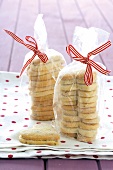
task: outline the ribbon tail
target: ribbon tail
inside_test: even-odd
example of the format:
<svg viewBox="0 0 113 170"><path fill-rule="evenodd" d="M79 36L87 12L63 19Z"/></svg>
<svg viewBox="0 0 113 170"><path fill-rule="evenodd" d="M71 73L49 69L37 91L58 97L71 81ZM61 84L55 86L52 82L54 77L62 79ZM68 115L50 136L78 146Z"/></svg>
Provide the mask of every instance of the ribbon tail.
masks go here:
<svg viewBox="0 0 113 170"><path fill-rule="evenodd" d="M93 75L91 66L88 64L87 63L86 71L84 77L85 84L88 85L86 86L92 85L93 81Z"/></svg>
<svg viewBox="0 0 113 170"><path fill-rule="evenodd" d="M22 69L20 73L20 76L18 77L20 77L26 68L32 61L35 57L36 55L35 53L32 57L32 58L29 59L25 64Z"/></svg>
<svg viewBox="0 0 113 170"><path fill-rule="evenodd" d="M96 63L92 60L88 60L90 61L88 63L101 73L107 75L105 74L109 74L111 71L103 69L100 65Z"/></svg>

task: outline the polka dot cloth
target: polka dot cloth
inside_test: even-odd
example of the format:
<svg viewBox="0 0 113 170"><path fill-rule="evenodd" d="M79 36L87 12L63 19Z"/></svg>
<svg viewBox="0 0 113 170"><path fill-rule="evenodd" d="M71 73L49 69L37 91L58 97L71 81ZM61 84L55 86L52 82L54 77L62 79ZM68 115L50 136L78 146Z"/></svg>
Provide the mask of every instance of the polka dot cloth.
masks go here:
<svg viewBox="0 0 113 170"><path fill-rule="evenodd" d="M65 137L66 136L61 136L60 141L58 146L43 146L27 145L23 144L18 141L19 131L23 130L33 126L35 124L40 124L40 121L35 121L30 119L30 99L28 93L28 81L26 76L23 76L20 80L18 73L14 73L0 72L0 158L28 158L32 157L45 158L55 158L76 159L80 158L103 159L113 159L113 131L113 77L106 76L104 79L105 83L105 87L104 94L102 94L101 102L105 103L103 108L100 114L100 126L97 137L96 141L92 143L87 143L79 142L74 139Z"/></svg>

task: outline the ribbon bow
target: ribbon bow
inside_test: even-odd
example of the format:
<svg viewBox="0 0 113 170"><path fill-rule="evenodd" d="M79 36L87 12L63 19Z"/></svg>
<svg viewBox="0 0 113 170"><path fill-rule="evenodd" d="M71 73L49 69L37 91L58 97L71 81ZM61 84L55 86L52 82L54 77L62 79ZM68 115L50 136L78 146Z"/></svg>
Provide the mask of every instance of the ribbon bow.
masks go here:
<svg viewBox="0 0 113 170"><path fill-rule="evenodd" d="M13 33L7 30L3 30L8 34L14 39L18 42L22 44L28 48L29 49L33 51L34 53L32 57L26 62L22 69L20 73L20 77L21 76L25 69L32 61L35 57L37 54L38 56L41 60L42 62L46 63L48 59L47 55L46 54L41 52L38 50L38 46L36 41L33 37L29 36L27 36L25 37L26 41L30 43L31 44L27 44L21 39Z"/></svg>
<svg viewBox="0 0 113 170"><path fill-rule="evenodd" d="M74 60L79 61L84 64L87 64L86 70L84 75L84 79L85 83L87 86L92 84L93 82L92 66L101 73L106 75L107 74L111 72L102 68L102 67L92 60L89 58L93 55L95 55L99 53L104 50L110 46L111 46L111 42L109 41L99 47L92 51L87 54L87 57L82 56L72 45L68 45L66 48L67 53L71 56ZM74 55L74 56L71 55L71 51Z"/></svg>

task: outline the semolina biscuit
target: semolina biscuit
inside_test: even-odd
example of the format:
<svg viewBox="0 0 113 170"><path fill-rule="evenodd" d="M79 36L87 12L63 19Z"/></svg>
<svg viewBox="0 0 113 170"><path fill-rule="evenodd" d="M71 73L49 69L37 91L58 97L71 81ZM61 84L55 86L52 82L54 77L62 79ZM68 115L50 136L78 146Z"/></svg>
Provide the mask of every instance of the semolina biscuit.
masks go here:
<svg viewBox="0 0 113 170"><path fill-rule="evenodd" d="M89 137L93 137L97 134L97 130L89 130L78 128L78 133L82 135L82 136Z"/></svg>
<svg viewBox="0 0 113 170"><path fill-rule="evenodd" d="M54 115L54 114L53 110L47 111L40 111L42 112L39 111L31 110L31 114L39 116L49 116Z"/></svg>
<svg viewBox="0 0 113 170"><path fill-rule="evenodd" d="M76 98L76 95L77 91L75 90L71 91L60 91L60 93L61 95L66 97L75 96Z"/></svg>
<svg viewBox="0 0 113 170"><path fill-rule="evenodd" d="M48 100L43 102L44 101L39 102L41 101L31 101L31 106L41 106L39 105L46 107L44 106L48 106L53 105L53 100L52 99Z"/></svg>
<svg viewBox="0 0 113 170"><path fill-rule="evenodd" d="M72 111L77 110L77 105L62 105L62 108L67 111L71 111L74 110Z"/></svg>
<svg viewBox="0 0 113 170"><path fill-rule="evenodd" d="M96 107L97 103L96 101L92 103L78 103L78 107L81 108L85 108Z"/></svg>
<svg viewBox="0 0 113 170"><path fill-rule="evenodd" d="M53 90L49 90L49 92L47 89L46 91L36 92L32 92L32 90L29 94L34 97L40 97L49 95L54 93L54 91Z"/></svg>
<svg viewBox="0 0 113 170"><path fill-rule="evenodd" d="M64 127L62 124L61 127L61 132L66 134L73 133L77 133L77 128L72 128Z"/></svg>
<svg viewBox="0 0 113 170"><path fill-rule="evenodd" d="M66 127L69 128L77 128L79 124L79 122L77 121L72 121L74 122L68 121L62 121L61 123L63 127L64 125L65 129Z"/></svg>
<svg viewBox="0 0 113 170"><path fill-rule="evenodd" d="M74 101L61 101L61 104L64 105L71 105L69 106L77 105L77 101L76 100Z"/></svg>
<svg viewBox="0 0 113 170"><path fill-rule="evenodd" d="M74 116L66 115L62 115L62 119L63 121L67 121L72 122L79 121L79 117L75 115Z"/></svg>
<svg viewBox="0 0 113 170"><path fill-rule="evenodd" d="M97 123L94 124L93 122L93 124L89 123L79 122L78 127L79 125L79 128L87 130L96 130L99 126L99 124Z"/></svg>
<svg viewBox="0 0 113 170"><path fill-rule="evenodd" d="M85 114L88 113L86 114L94 113L98 110L97 109L96 107L91 107L89 108L78 108L78 113L82 113Z"/></svg>
<svg viewBox="0 0 113 170"><path fill-rule="evenodd" d="M71 116L77 116L77 110L66 110L62 109L62 114L68 116L68 115Z"/></svg>
<svg viewBox="0 0 113 170"><path fill-rule="evenodd" d="M55 129L51 124L46 124L43 123L39 124L39 125L32 128L30 128L26 130L21 131L19 137L19 141L26 144L42 145L57 145L59 141L60 137L60 136L56 130Z"/></svg>
<svg viewBox="0 0 113 170"><path fill-rule="evenodd" d="M36 114L32 114L30 115L31 119L40 121L44 121L53 120L54 119L54 115L49 115L39 116Z"/></svg>
<svg viewBox="0 0 113 170"><path fill-rule="evenodd" d="M62 80L61 78L60 83L62 85L74 85L72 86L76 85L76 79L72 79L68 80L69 79L65 80Z"/></svg>
<svg viewBox="0 0 113 170"><path fill-rule="evenodd" d="M76 101L77 99L77 97L75 95L71 96L66 96L60 95L59 97L62 102L66 102L65 101L67 102L72 101Z"/></svg>
<svg viewBox="0 0 113 170"><path fill-rule="evenodd" d="M92 91L96 90L98 86L97 83L93 83L92 85L88 86L85 84L77 84L77 86L78 90L85 91Z"/></svg>
<svg viewBox="0 0 113 170"><path fill-rule="evenodd" d="M88 103L86 104L91 103L95 103L96 102L98 97L96 96L98 95L91 97L78 97L78 102L81 103Z"/></svg>
<svg viewBox="0 0 113 170"><path fill-rule="evenodd" d="M65 91L73 91L77 90L76 84L72 85L62 85L60 86L60 90Z"/></svg>
<svg viewBox="0 0 113 170"><path fill-rule="evenodd" d="M32 105L31 110L40 112L47 111L52 111L53 109L52 105L48 106L44 106L46 107L39 105L37 106L33 106Z"/></svg>
<svg viewBox="0 0 113 170"><path fill-rule="evenodd" d="M78 114L79 118L83 119L94 119L98 117L98 113L96 112L92 113L80 113ZM85 121L86 120L84 120L84 121Z"/></svg>
<svg viewBox="0 0 113 170"><path fill-rule="evenodd" d="M99 120L100 122L99 117L98 115L96 118L90 119L81 119L81 122L89 124L91 123L92 124L99 124Z"/></svg>
<svg viewBox="0 0 113 170"><path fill-rule="evenodd" d="M66 133L62 132L62 134L68 137L75 138L77 138L77 133Z"/></svg>
<svg viewBox="0 0 113 170"><path fill-rule="evenodd" d="M30 88L31 86L32 88L35 87L40 88L48 86L52 86L55 85L55 81L52 77L49 81L29 81Z"/></svg>
<svg viewBox="0 0 113 170"><path fill-rule="evenodd" d="M95 140L96 136L95 134L93 137L89 137L83 136L82 135L78 133L77 136L77 140L81 142L87 142L85 143L93 142Z"/></svg>
<svg viewBox="0 0 113 170"><path fill-rule="evenodd" d="M50 90L54 90L54 86L50 86L42 87L43 88L39 87L41 88L34 87L34 88L29 86L28 89L33 92L41 92Z"/></svg>
<svg viewBox="0 0 113 170"><path fill-rule="evenodd" d="M94 90L90 91L86 91L78 90L77 92L78 96L85 97L92 97L97 95L97 88Z"/></svg>
<svg viewBox="0 0 113 170"><path fill-rule="evenodd" d="M45 101L53 99L53 94L49 94L51 95L47 95L43 97L44 96L40 97L35 97L31 96L31 99L34 103L34 101L41 102L45 102Z"/></svg>

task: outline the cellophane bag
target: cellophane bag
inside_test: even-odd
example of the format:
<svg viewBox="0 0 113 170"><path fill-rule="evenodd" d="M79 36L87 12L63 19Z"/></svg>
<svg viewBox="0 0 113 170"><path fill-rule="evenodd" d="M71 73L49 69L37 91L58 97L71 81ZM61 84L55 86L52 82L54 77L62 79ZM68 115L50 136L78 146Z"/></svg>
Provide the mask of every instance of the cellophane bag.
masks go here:
<svg viewBox="0 0 113 170"><path fill-rule="evenodd" d="M87 64L84 64L79 61L72 60L74 61L62 69L59 73L55 86L54 91L54 101L53 99L54 108L55 120L56 126L60 133L67 136L68 137L73 137L77 139L78 141L87 142L91 142L97 139L98 130L100 123L100 114L103 114L104 107L103 103L104 87L104 82L105 75L102 74L92 67L93 81L94 82L90 85L86 85L84 79L84 75L86 71L86 68ZM73 41L73 45L74 47L81 55L86 57L89 52L95 49L103 44L107 41L108 41L109 35L110 34L105 31L97 28L92 27L88 29L80 27L76 27L74 32ZM101 63L97 63L102 67L105 69L105 67ZM93 55L91 59L95 58L94 57Z"/></svg>
<svg viewBox="0 0 113 170"><path fill-rule="evenodd" d="M27 75L28 77L28 89L30 97L30 117L35 120L45 121L54 119L53 105L53 101L54 87L57 77L62 68L66 65L66 62L62 54L59 52L53 49L49 49L47 45L47 34L44 22L42 17L44 16L41 14L39 14L35 22L34 27L34 37L38 45L38 50L40 50L40 52L45 53L48 58L47 62L45 63L36 55L35 57L29 65L23 75L22 81L21 85L23 83L24 79L24 75ZM33 56L33 52L31 50L30 52L26 54L24 64Z"/></svg>

